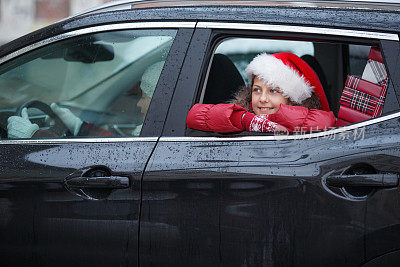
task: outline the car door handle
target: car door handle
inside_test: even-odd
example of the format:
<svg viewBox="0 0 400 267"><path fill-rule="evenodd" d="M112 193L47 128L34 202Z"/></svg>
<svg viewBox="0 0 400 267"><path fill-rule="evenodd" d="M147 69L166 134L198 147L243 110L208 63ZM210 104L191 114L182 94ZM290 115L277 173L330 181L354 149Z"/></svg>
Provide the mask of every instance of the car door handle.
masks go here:
<svg viewBox="0 0 400 267"><path fill-rule="evenodd" d="M327 177L327 185L335 187L385 187L383 188L397 187L399 183L399 177L397 174L389 173L371 174L347 175L340 175Z"/></svg>
<svg viewBox="0 0 400 267"><path fill-rule="evenodd" d="M109 176L107 177L72 177L65 181L65 185L71 189L123 189L129 187L129 177L123 176Z"/></svg>

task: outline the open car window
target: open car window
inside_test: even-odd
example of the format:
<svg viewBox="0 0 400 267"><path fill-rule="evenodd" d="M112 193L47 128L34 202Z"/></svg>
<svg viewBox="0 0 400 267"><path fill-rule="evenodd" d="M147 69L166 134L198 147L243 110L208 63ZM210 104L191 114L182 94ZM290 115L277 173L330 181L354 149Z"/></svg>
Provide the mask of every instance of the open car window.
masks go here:
<svg viewBox="0 0 400 267"><path fill-rule="evenodd" d="M309 55L314 56L314 46L312 42L291 41L267 39L259 39L237 38L233 38L222 42L216 49L215 54L222 54L227 56L235 65L245 82L249 83L244 70L254 57L262 53L268 53L270 54L284 52L290 52L300 56Z"/></svg>
<svg viewBox="0 0 400 267"><path fill-rule="evenodd" d="M322 85L329 107L337 120L331 128L352 124L382 115L389 78L384 63L380 49L376 44L362 44L356 43L286 40L259 38L239 38L235 37L222 40L215 46L202 90L196 103L208 104L231 103L235 98L238 91L245 86L251 84L245 73L246 66L258 55L262 53L272 54L284 52L289 52L295 54L308 64L316 73ZM197 136L220 136L220 133L201 133L189 130L186 135ZM224 133L223 136L232 135L238 135L238 133ZM248 133L239 133L239 135L248 135Z"/></svg>
<svg viewBox="0 0 400 267"><path fill-rule="evenodd" d="M139 136L143 122L159 77L176 34L176 30L163 30L125 30L91 34L72 38L53 43L12 60L0 66L0 126L2 139L52 137L64 137ZM28 107L28 119L32 125L24 121L21 125L20 120L11 120L11 127L9 117L21 116L21 111L24 106ZM60 120L65 124L61 127L54 124L60 124ZM18 131L23 132L20 137Z"/></svg>

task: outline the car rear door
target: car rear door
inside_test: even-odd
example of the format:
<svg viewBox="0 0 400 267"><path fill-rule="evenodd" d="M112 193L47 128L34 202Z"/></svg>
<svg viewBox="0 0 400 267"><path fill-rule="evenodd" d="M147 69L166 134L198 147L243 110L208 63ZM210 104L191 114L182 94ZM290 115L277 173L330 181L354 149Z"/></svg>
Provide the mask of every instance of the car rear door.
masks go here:
<svg viewBox="0 0 400 267"><path fill-rule="evenodd" d="M369 121L318 133L285 136L185 137L185 119L190 108L200 96L199 88L205 78L212 52L222 33L238 36L239 32L234 30L239 25L199 23L193 38L199 41L191 44L174 96L163 134L147 166L143 181L143 198L140 237L140 262L146 265L155 264L195 265L270 266L358 265L366 262L366 234L368 230L369 200L375 196L369 192L397 194L398 166L398 112ZM324 29L319 38L340 38L340 33ZM290 29L300 34L291 36L297 38L311 38L306 34L307 28ZM390 92L393 111L398 110L399 105L392 86ZM373 184L369 179L379 179L388 174L388 183ZM252 28L262 31L263 26L245 24L242 28L247 30ZM282 28L277 27L275 32L268 33L277 38L282 35ZM262 33L250 32L254 36Z"/></svg>
<svg viewBox="0 0 400 267"><path fill-rule="evenodd" d="M371 188L367 191L368 195L364 194L367 206L365 246L366 262L366 266L396 266L400 261L400 248L399 244L400 228L399 198L400 194L399 184L397 179L397 186L383 190L376 190L376 188ZM394 119L389 122L381 124L380 130L371 144L371 146L374 150L371 163L376 172L385 173L390 177L390 175L399 177L400 168L399 161L399 155L400 137L398 132L399 124L398 113L393 115ZM399 59L400 43L397 41L382 41L382 46L385 56L386 65L391 79L389 89L393 87L391 99L395 98L400 99L400 75L398 65Z"/></svg>
<svg viewBox="0 0 400 267"><path fill-rule="evenodd" d="M105 24L99 27L89 27L51 37L2 58L1 90L3 91L1 113L2 137L0 141L0 205L1 215L0 224L1 248L2 265L78 266L82 265L119 266L123 265L134 266L138 263L138 243L142 173L160 135L167 111L193 29L195 23L148 23ZM93 122L100 128L99 135L12 139L7 139L7 120L15 111L19 102L33 91L41 92L35 85L57 90L68 86L68 82L76 82L77 87L71 87L56 96L60 99L57 103L66 107L85 122ZM138 101L144 93L142 78L145 68L160 60L164 62L158 74L150 75L156 89L145 114ZM45 127L45 116L33 109L29 113L30 121L38 124L43 132L49 132L52 128ZM70 97L62 97L71 93L88 83L91 89ZM49 104L52 96L51 92L41 95L40 100ZM64 63L54 71L47 65L58 60ZM80 66L80 71L73 69L63 72L62 66ZM36 64L41 61L42 68L27 68L26 64ZM99 82L91 86L90 81L108 74ZM102 50L103 56L97 52L93 55L93 48ZM33 73L37 73L34 79L29 80ZM58 53L60 46L64 54ZM92 103L82 107L81 103ZM102 64L98 69L95 64ZM142 122L141 115L146 115Z"/></svg>

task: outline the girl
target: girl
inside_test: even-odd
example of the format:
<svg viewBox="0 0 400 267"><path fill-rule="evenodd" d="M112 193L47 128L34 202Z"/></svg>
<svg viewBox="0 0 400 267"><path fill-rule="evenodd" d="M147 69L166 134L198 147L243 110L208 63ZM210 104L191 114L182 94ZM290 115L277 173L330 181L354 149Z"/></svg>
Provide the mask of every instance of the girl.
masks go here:
<svg viewBox="0 0 400 267"><path fill-rule="evenodd" d="M229 104L195 104L187 115L187 127L198 130L225 133L242 131L265 132L286 131L291 132L298 131L307 132L327 129L335 124L335 118L329 107L324 91L316 73L301 59L294 54L285 52L276 54L261 54L254 58L246 69L246 74L251 82L251 86L244 87L237 93L234 100Z"/></svg>

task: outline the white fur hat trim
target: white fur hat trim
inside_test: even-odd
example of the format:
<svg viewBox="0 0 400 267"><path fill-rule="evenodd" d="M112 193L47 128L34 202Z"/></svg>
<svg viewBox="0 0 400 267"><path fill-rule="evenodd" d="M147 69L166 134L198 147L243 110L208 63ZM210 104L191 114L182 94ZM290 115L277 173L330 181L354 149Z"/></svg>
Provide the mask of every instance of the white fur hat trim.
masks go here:
<svg viewBox="0 0 400 267"><path fill-rule="evenodd" d="M262 79L268 85L274 87L278 87L284 96L299 104L312 95L313 89L310 83L306 80L304 76L299 74L299 72L286 65L280 60L271 55L264 53L255 57L247 67L245 71L248 78L251 81L254 75Z"/></svg>

